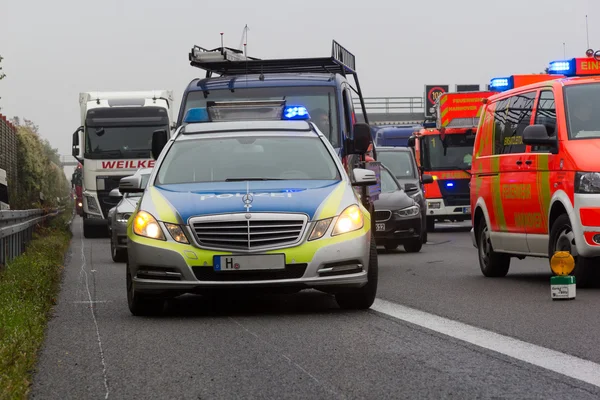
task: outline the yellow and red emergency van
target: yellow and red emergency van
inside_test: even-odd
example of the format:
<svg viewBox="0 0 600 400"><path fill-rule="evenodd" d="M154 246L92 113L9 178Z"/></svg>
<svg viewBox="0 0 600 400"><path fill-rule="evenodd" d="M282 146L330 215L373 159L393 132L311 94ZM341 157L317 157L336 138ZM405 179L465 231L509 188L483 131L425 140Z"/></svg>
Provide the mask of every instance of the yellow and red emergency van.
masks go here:
<svg viewBox="0 0 600 400"><path fill-rule="evenodd" d="M497 78L491 81L490 87L500 92L488 99L483 110L475 141L471 181L472 233L473 243L478 250L480 267L483 274L489 277L501 277L507 275L512 257L552 257L556 251L569 251L575 259L576 266L574 272L577 285L581 287L591 286L599 282L600 260L600 52L587 51L588 57L550 62L547 75L531 75L523 87L515 77Z"/></svg>
<svg viewBox="0 0 600 400"><path fill-rule="evenodd" d="M462 221L470 219L471 210L469 189L471 162L476 129L484 99L494 94L493 92L461 92L457 93L444 93L437 99L434 108L436 123L425 123L423 128L416 132L415 136L409 140L409 146L414 148L417 162L421 171L433 176L433 183L423 184L427 207L427 231L434 231L436 221Z"/></svg>

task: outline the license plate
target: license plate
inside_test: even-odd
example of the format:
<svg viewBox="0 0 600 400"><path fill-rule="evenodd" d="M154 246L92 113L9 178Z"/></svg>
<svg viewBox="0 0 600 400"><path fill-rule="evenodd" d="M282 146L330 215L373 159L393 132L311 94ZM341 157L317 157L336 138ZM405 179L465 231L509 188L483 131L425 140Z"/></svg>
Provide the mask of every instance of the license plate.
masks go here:
<svg viewBox="0 0 600 400"><path fill-rule="evenodd" d="M386 227L384 223L376 223L376 231L385 231Z"/></svg>
<svg viewBox="0 0 600 400"><path fill-rule="evenodd" d="M271 255L240 255L214 256L213 261L214 271L238 271L261 270L281 270L285 269L285 254L273 254Z"/></svg>

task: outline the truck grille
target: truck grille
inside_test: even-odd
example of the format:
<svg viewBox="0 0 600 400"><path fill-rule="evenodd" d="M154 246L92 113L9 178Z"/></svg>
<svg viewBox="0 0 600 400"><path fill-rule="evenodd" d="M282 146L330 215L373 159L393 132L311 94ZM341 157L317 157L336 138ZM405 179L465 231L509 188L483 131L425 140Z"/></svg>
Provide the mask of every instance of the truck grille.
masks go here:
<svg viewBox="0 0 600 400"><path fill-rule="evenodd" d="M190 225L199 245L214 248L238 250L255 250L263 248L270 248L283 247L295 244L301 240L307 221L307 216L300 214L287 214L250 213L246 214L229 214L194 218L190 219Z"/></svg>

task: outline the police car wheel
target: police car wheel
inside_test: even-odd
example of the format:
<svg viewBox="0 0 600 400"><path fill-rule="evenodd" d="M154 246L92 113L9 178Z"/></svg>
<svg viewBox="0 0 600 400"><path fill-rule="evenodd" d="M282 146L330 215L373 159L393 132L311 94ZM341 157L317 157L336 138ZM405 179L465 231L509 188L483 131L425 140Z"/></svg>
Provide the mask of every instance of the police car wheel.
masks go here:
<svg viewBox="0 0 600 400"><path fill-rule="evenodd" d="M477 238L478 255L480 268L484 276L489 277L504 277L508 272L510 265L510 256L506 254L498 253L493 250L487 225L484 219L480 223Z"/></svg>
<svg viewBox="0 0 600 400"><path fill-rule="evenodd" d="M575 258L575 268L572 274L575 278L577 287L584 288L593 287L598 284L598 274L595 259L578 256L575 243L575 236L568 215L564 214L558 217L552 225L550 233L549 248L549 260L553 256L556 251L568 251Z"/></svg>
<svg viewBox="0 0 600 400"><path fill-rule="evenodd" d="M361 288L340 293L336 293L335 298L340 308L357 310L370 308L374 301L377 293L378 277L378 260L376 243L373 235L371 235L370 253L369 254L368 282Z"/></svg>
<svg viewBox="0 0 600 400"><path fill-rule="evenodd" d="M128 304L131 314L135 316L150 316L159 314L164 307L165 303L164 299L148 297L134 290L131 274L129 269L129 265L127 265L126 272L127 296Z"/></svg>

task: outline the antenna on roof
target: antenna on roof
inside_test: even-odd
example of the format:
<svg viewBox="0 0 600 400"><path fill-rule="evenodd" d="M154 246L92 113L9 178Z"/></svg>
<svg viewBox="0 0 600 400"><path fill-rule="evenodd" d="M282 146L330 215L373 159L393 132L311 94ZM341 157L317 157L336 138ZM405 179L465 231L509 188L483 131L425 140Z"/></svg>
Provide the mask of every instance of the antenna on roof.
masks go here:
<svg viewBox="0 0 600 400"><path fill-rule="evenodd" d="M588 50L590 47L589 41L589 37L588 20L588 15L585 16L586 20L586 29L587 45Z"/></svg>
<svg viewBox="0 0 600 400"><path fill-rule="evenodd" d="M563 55L566 60L566 44L567 43L563 42Z"/></svg>
<svg viewBox="0 0 600 400"><path fill-rule="evenodd" d="M224 46L224 37L223 39L224 32L220 32L221 40L221 48L225 47Z"/></svg>

